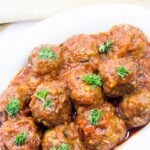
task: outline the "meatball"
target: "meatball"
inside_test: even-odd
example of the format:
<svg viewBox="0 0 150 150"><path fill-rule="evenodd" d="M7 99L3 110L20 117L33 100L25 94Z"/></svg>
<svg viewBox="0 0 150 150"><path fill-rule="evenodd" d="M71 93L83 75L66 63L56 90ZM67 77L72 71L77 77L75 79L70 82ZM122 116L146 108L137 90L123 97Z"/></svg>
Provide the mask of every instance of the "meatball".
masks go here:
<svg viewBox="0 0 150 150"><path fill-rule="evenodd" d="M81 105L90 105L94 106L98 104L102 104L103 102L103 97L101 87L100 89L101 84L101 80L100 76L99 76L88 71L85 71L87 70L80 67L79 67L77 68L76 68L71 71L70 72L67 77L67 80L68 86L71 92L71 98L74 104ZM91 81L96 82L96 81L100 84L98 85L94 85L94 82L92 86L92 84L85 82L89 79ZM83 80L86 79L87 77L87 80Z"/></svg>
<svg viewBox="0 0 150 150"><path fill-rule="evenodd" d="M24 93L20 92L19 87L15 86L9 86L2 94L0 97L0 124L1 124L5 121L13 118L17 118L21 115L28 115L29 111L27 107L24 105L26 104L25 101L30 97L24 97L26 96L25 94L27 93Z"/></svg>
<svg viewBox="0 0 150 150"><path fill-rule="evenodd" d="M103 83L104 92L107 96L114 97L119 97L125 95L123 94L131 93L134 89L136 87L137 81L137 72L139 67L137 63L135 62L130 58L120 58L116 59L111 59L103 62L99 68L99 72L102 77Z"/></svg>
<svg viewBox="0 0 150 150"><path fill-rule="evenodd" d="M61 67L63 63L63 54L61 49L60 46L56 46L47 44L46 45L42 45L38 47L34 48L34 49L31 54L29 58L29 62L31 63L33 72L36 74L34 75L39 75L50 74L52 78L53 76L54 78L59 74Z"/></svg>
<svg viewBox="0 0 150 150"><path fill-rule="evenodd" d="M71 123L67 125L61 125L54 128L54 129L49 130L48 129L44 135L42 142L42 146L43 150L61 149L70 150L84 150L84 149L81 142L80 142L77 131L76 130L76 125L75 127L74 123Z"/></svg>
<svg viewBox="0 0 150 150"><path fill-rule="evenodd" d="M32 115L37 122L42 123L46 126L49 127L50 127L61 124L68 121L69 120L69 116L71 112L71 106L69 98L68 91L66 86L63 82L59 81L51 81L53 82L49 82L39 85L36 90L33 96L29 106L32 113Z"/></svg>
<svg viewBox="0 0 150 150"><path fill-rule="evenodd" d="M75 121L76 124L79 132L80 137L84 144L87 150L109 150L111 149L123 140L126 134L126 128L124 123L119 117L115 115L113 106L112 106L109 104L104 104L102 107L98 108L96 108L84 111L84 112L78 115Z"/></svg>
<svg viewBox="0 0 150 150"><path fill-rule="evenodd" d="M113 26L110 30L108 34L109 34L109 42L110 40L113 44L112 48L109 52L109 57L118 58L126 56L132 56L134 58L139 58L143 57L146 53L148 49L148 41L143 32L139 29L130 25L124 24L126 25L121 25L123 24L117 26Z"/></svg>
<svg viewBox="0 0 150 150"><path fill-rule="evenodd" d="M0 124L1 124L5 121L12 118L17 117L21 115L27 115L29 112L28 105L31 99L31 96L37 85L40 84L41 80L40 78L36 78L32 75L30 66L27 65L24 69L19 72L9 86L4 91L0 96Z"/></svg>
<svg viewBox="0 0 150 150"><path fill-rule="evenodd" d="M16 121L12 120L10 121L6 121L0 129L0 149L5 150L9 149L10 150L38 150L40 143L41 143L39 133L38 135L37 129L32 119L31 118L27 118L23 117Z"/></svg>
<svg viewBox="0 0 150 150"><path fill-rule="evenodd" d="M142 126L148 123L150 119L150 90L144 89L142 90L138 90L132 94L130 95L125 96L123 100L120 104L119 107L119 111L122 117L125 120L128 127L129 128L137 127Z"/></svg>
<svg viewBox="0 0 150 150"><path fill-rule="evenodd" d="M139 63L140 69L138 73L138 88L144 88L145 87L150 89L150 57L146 57L142 59L140 59Z"/></svg>
<svg viewBox="0 0 150 150"><path fill-rule="evenodd" d="M84 34L81 34L73 36L67 40L63 43L63 48L65 52L64 57L66 65L67 64L75 64L82 63L84 65L88 65L92 66L93 69L96 69L99 61L99 56L97 48L97 45L95 40L92 36Z"/></svg>

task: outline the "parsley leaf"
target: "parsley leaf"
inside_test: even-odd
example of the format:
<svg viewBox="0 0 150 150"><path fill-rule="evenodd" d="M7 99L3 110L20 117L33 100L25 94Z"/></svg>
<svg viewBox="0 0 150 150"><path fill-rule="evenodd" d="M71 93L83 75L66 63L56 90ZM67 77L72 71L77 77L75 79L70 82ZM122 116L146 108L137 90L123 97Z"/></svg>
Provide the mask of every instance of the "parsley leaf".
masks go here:
<svg viewBox="0 0 150 150"><path fill-rule="evenodd" d="M48 100L44 102L44 108L49 108L51 105L51 100Z"/></svg>
<svg viewBox="0 0 150 150"><path fill-rule="evenodd" d="M88 115L88 120L90 124L95 126L99 124L98 123L99 120L102 116L102 111L95 109L94 109L90 111Z"/></svg>
<svg viewBox="0 0 150 150"><path fill-rule="evenodd" d="M45 99L48 94L48 91L44 90L40 90L36 92L35 95L35 96L41 100L41 101L45 102Z"/></svg>
<svg viewBox="0 0 150 150"><path fill-rule="evenodd" d="M68 145L69 144L61 143L61 145L57 147L53 147L49 149L51 150L69 150Z"/></svg>
<svg viewBox="0 0 150 150"><path fill-rule="evenodd" d="M110 41L107 42L99 46L99 51L100 53L104 53L108 52L108 51L112 45L112 42Z"/></svg>
<svg viewBox="0 0 150 150"><path fill-rule="evenodd" d="M12 98L8 103L6 106L5 110L8 114L11 118L12 117L16 115L18 113L19 109L19 100L15 98Z"/></svg>
<svg viewBox="0 0 150 150"><path fill-rule="evenodd" d="M16 136L15 139L15 143L17 146L21 146L25 141L27 137L27 133L26 132L22 132L22 133Z"/></svg>
<svg viewBox="0 0 150 150"><path fill-rule="evenodd" d="M51 100L50 99L46 100L46 96L48 95L48 91L44 90L40 90L36 92L35 95L35 96L41 100L43 103L44 101L43 107L45 108L49 108L51 105Z"/></svg>
<svg viewBox="0 0 150 150"><path fill-rule="evenodd" d="M120 66L116 68L117 74L120 78L125 78L128 74L129 72L127 68L123 66Z"/></svg>
<svg viewBox="0 0 150 150"><path fill-rule="evenodd" d="M80 79L83 81L88 84L93 85L93 87L102 86L102 79L99 75L93 74L86 74Z"/></svg>
<svg viewBox="0 0 150 150"><path fill-rule="evenodd" d="M39 58L44 59L48 59L55 60L57 56L56 57L56 53L49 48L44 47L40 49L39 54Z"/></svg>
<svg viewBox="0 0 150 150"><path fill-rule="evenodd" d="M69 150L68 145L69 144L62 143L58 148L57 150Z"/></svg>

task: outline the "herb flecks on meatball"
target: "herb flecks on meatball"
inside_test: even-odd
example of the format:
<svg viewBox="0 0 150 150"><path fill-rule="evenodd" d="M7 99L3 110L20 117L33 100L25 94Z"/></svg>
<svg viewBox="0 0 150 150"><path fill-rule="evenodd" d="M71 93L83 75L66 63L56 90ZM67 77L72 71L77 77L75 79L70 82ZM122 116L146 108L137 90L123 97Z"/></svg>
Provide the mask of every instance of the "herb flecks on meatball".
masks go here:
<svg viewBox="0 0 150 150"><path fill-rule="evenodd" d="M80 68L76 68L71 71L70 72L67 77L67 80L68 86L70 90L71 94L71 98L74 104L81 105L91 105L96 106L94 105L102 104L103 102L103 96L101 88L102 84L102 80L100 76L92 73L83 69L79 67Z"/></svg>
<svg viewBox="0 0 150 150"><path fill-rule="evenodd" d="M58 149L63 150L61 149L66 150L85 150L83 146L81 140L80 142L76 127L74 123L71 123L67 125L61 125L54 128L55 129L48 130L45 132L42 142L42 146L43 150L49 150L49 149L51 150L56 149L56 150Z"/></svg>
<svg viewBox="0 0 150 150"><path fill-rule="evenodd" d="M140 127L146 125L150 120L150 63L149 54L150 46L146 37L140 29L126 24L122 25L113 26L108 32L105 32L91 35L89 34L80 34L72 36L62 43L57 45L44 44L34 48L29 57L27 65L19 72L0 96L0 149L5 150L37 150L41 149L46 150L109 150L114 149L116 145L123 142L126 138L127 130L131 131L130 128Z"/></svg>
<svg viewBox="0 0 150 150"><path fill-rule="evenodd" d="M85 65L87 65L91 67L94 71L96 69L99 63L99 56L96 41L91 35L83 34L78 34L80 35L75 35L71 37L64 42L62 47L63 47L65 53L64 54L65 63L67 64L74 65L76 64L76 66L80 64L87 66Z"/></svg>
<svg viewBox="0 0 150 150"><path fill-rule="evenodd" d="M8 87L4 90L0 96L0 124L1 124L5 121L16 118L16 119L20 116L27 116L29 113L28 105L31 99L31 97L33 93L36 88L40 83L41 82L41 78L40 77L36 77L32 74L32 70L30 65L27 65L16 75L14 79Z"/></svg>
<svg viewBox="0 0 150 150"><path fill-rule="evenodd" d="M115 115L113 106L112 106L109 104L105 104L101 107L88 110L87 110L79 114L76 119L75 122L78 128L79 133L82 133L80 137L86 148L86 149L91 150L101 150L106 149L110 150L111 149L123 140L126 134L126 129L125 124L119 117Z"/></svg>
<svg viewBox="0 0 150 150"><path fill-rule="evenodd" d="M137 76L139 69L139 67L137 63L130 58L120 58L116 59L110 59L105 61L100 65L99 69L99 73L101 76L103 80L103 84L104 92L107 96L114 97L118 97L123 96L132 92L136 88L137 84L137 80L138 76Z"/></svg>
<svg viewBox="0 0 150 150"><path fill-rule="evenodd" d="M37 130L37 128L32 119L32 118L21 117L16 121L17 120L12 120L4 122L0 129L0 148L4 149L15 150L34 150L38 150L41 142L39 134Z"/></svg>
<svg viewBox="0 0 150 150"><path fill-rule="evenodd" d="M67 87L65 83L60 81L54 81L50 82L47 82L42 84L38 86L33 96L29 106L32 113L33 118L38 122L43 124L48 127L52 127L66 122L70 120L69 119L71 114L71 104L69 98L68 91Z"/></svg>
<svg viewBox="0 0 150 150"><path fill-rule="evenodd" d="M46 74L49 74L52 78L56 78L56 77L59 73L61 69L63 62L63 53L61 48L59 47L61 46L57 46L46 44L35 48L34 49L31 54L29 60L30 64L31 62L33 72L38 76Z"/></svg>
<svg viewBox="0 0 150 150"><path fill-rule="evenodd" d="M130 25L115 25L117 26L113 26L108 33L109 35L109 39L113 44L110 51L109 50L108 57L110 58L114 58L129 57L129 56L135 59L139 59L143 57L147 52L148 48L148 41L142 30L141 30L138 28L134 27Z"/></svg>

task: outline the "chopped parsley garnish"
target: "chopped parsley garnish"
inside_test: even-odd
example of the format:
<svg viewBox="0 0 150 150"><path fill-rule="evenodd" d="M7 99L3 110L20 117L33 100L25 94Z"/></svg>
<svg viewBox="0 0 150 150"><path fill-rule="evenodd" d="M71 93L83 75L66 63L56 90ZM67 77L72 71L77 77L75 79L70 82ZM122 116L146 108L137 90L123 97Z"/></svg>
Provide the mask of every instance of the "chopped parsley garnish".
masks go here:
<svg viewBox="0 0 150 150"><path fill-rule="evenodd" d="M19 100L15 98L12 98L8 103L6 106L5 110L11 118L12 117L13 117L18 113L19 109Z"/></svg>
<svg viewBox="0 0 150 150"><path fill-rule="evenodd" d="M90 111L88 115L88 120L90 124L95 126L99 124L98 123L99 120L102 116L102 111L95 109L94 109Z"/></svg>
<svg viewBox="0 0 150 150"><path fill-rule="evenodd" d="M49 108L51 105L51 100L46 100L44 103L44 108Z"/></svg>
<svg viewBox="0 0 150 150"><path fill-rule="evenodd" d="M128 74L129 72L127 68L123 66L120 66L116 68L117 75L121 78L125 78Z"/></svg>
<svg viewBox="0 0 150 150"><path fill-rule="evenodd" d="M57 150L69 150L68 144L62 143L58 148Z"/></svg>
<svg viewBox="0 0 150 150"><path fill-rule="evenodd" d="M22 132L22 133L16 136L15 139L15 144L18 146L22 146L20 145L24 144L25 141L27 137L27 133L26 132Z"/></svg>
<svg viewBox="0 0 150 150"><path fill-rule="evenodd" d="M44 108L49 108L51 105L51 100L50 99L46 100L46 96L48 95L48 91L44 90L40 90L36 92L35 95L35 96L41 100L44 104L43 105Z"/></svg>
<svg viewBox="0 0 150 150"><path fill-rule="evenodd" d="M56 53L49 48L44 47L40 49L39 54L39 58L42 59L48 59L55 60L57 58Z"/></svg>
<svg viewBox="0 0 150 150"><path fill-rule="evenodd" d="M102 53L107 53L112 45L112 43L113 42L110 41L106 42L103 44L99 46L99 52Z"/></svg>
<svg viewBox="0 0 150 150"><path fill-rule="evenodd" d="M83 81L88 84L93 85L93 87L102 86L102 79L99 75L93 74L86 74L80 79Z"/></svg>
<svg viewBox="0 0 150 150"><path fill-rule="evenodd" d="M44 90L40 90L36 92L35 96L41 100L41 101L45 102L46 96L48 95L48 91Z"/></svg>
<svg viewBox="0 0 150 150"><path fill-rule="evenodd" d="M69 150L68 144L62 143L61 144L61 145L57 147L50 148L50 150Z"/></svg>

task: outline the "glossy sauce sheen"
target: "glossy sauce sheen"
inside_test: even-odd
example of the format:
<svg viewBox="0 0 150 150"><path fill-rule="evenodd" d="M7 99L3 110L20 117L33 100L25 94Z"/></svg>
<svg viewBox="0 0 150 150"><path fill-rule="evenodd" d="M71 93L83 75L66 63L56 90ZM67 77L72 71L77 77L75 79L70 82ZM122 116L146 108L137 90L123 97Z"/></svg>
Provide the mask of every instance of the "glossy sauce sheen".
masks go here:
<svg viewBox="0 0 150 150"><path fill-rule="evenodd" d="M126 136L122 142L118 144L118 146L122 144L128 140L130 138L136 134L145 127L143 126L140 127L132 128L128 130ZM119 116L120 115L118 111L118 106L122 99L120 98L115 99L117 98L108 98L108 100L112 105L116 107L116 114ZM149 44L148 51L146 57L149 58L150 56L150 42Z"/></svg>
<svg viewBox="0 0 150 150"><path fill-rule="evenodd" d="M119 146L125 142L130 138L136 134L145 127L143 125L142 127L132 128L127 131L126 136L125 136L123 141L116 146ZM118 111L118 106L121 100L121 98L116 99L118 100L110 99L108 101L113 104L116 108L116 113L119 117L120 115Z"/></svg>
<svg viewBox="0 0 150 150"><path fill-rule="evenodd" d="M91 35L85 34L74 35L59 45L44 44L34 48L30 55L28 64L17 74L8 87L0 96L0 149L5 150L40 150L60 150L63 146L64 150L111 150L126 141L144 127L150 121L150 104L149 100L150 96L150 44L142 31L139 29L130 25L118 25L112 27L108 32ZM18 99L19 108L13 117L8 114L13 110L6 107L13 98ZM24 142L19 146L15 144L14 140L17 135L24 131L28 134ZM92 83L82 78L86 75L92 75ZM118 67L124 68L118 73L117 69ZM99 80L98 83L94 80Z"/></svg>
<svg viewBox="0 0 150 150"><path fill-rule="evenodd" d="M131 137L135 135L137 133L139 133L137 132L141 130L145 127L143 126L141 127L139 127L128 130L127 136L125 138L123 142L118 145L120 145L124 143L126 141ZM148 52L146 57L150 57L150 44L149 42ZM118 104L118 102L114 101L113 104L115 103L116 107Z"/></svg>

